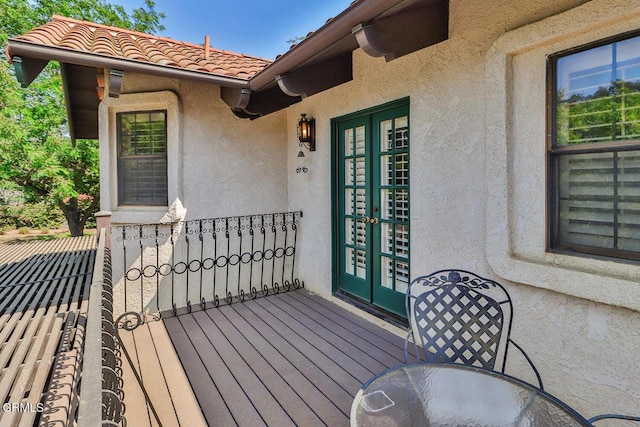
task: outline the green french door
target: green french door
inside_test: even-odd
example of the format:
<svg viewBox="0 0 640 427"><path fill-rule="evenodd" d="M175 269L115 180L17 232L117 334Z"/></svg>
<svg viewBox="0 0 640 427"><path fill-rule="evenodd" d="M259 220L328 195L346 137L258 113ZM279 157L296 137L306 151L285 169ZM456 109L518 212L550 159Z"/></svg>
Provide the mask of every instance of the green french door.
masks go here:
<svg viewBox="0 0 640 427"><path fill-rule="evenodd" d="M335 220L337 224L336 249L338 289L396 314L405 316L404 297L409 281L409 108L405 101L404 105L396 105L337 121L337 175L336 196L338 203Z"/></svg>

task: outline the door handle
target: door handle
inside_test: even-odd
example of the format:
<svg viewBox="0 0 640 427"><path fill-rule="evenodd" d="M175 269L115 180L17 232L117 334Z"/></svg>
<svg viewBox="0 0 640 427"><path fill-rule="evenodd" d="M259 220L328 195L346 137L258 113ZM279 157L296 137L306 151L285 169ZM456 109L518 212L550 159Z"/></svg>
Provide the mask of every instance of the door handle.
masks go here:
<svg viewBox="0 0 640 427"><path fill-rule="evenodd" d="M370 221L371 224L378 224L380 220L378 219L380 218L375 217L373 218L371 218Z"/></svg>
<svg viewBox="0 0 640 427"><path fill-rule="evenodd" d="M370 217L366 216L362 218L362 222L365 223L365 224L370 222L371 221Z"/></svg>

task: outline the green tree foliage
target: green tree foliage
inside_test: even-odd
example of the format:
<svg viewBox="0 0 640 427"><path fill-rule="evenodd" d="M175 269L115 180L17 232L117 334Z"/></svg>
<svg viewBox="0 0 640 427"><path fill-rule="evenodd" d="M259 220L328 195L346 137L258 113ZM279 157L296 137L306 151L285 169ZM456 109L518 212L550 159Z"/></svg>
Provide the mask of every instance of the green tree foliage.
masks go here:
<svg viewBox="0 0 640 427"><path fill-rule="evenodd" d="M72 235L81 235L87 221L95 212L99 204L99 173L98 142L91 140L78 140L74 147L69 138L61 79L58 63L50 63L36 80L26 89L20 88L2 48L0 70L0 181L14 183L33 199L44 201L58 206L65 215ZM55 14L148 33L155 33L165 28L161 23L165 15L156 11L153 0L145 0L145 6L133 10L130 15L121 5L115 5L99 0L0 0L0 46L5 46L9 37L21 34L46 22Z"/></svg>

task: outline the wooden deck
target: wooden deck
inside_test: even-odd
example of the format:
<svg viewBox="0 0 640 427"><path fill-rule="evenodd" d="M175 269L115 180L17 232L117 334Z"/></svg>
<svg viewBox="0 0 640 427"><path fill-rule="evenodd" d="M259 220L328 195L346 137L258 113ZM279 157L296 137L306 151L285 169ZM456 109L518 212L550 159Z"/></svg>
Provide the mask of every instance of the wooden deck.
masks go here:
<svg viewBox="0 0 640 427"><path fill-rule="evenodd" d="M360 386L378 372L403 363L403 339L324 299L305 291L301 290L164 319L164 324L207 424L211 426L347 426L352 401ZM145 386L148 392L153 388L162 388L163 384L157 382L152 386Z"/></svg>
<svg viewBox="0 0 640 427"><path fill-rule="evenodd" d="M379 372L402 363L404 339L326 300L304 290L300 290L165 319L161 322L147 322L132 332L121 331L120 335L137 373L141 376L147 400L130 366L123 360L125 391L126 418L129 425L158 426L152 405L162 425L216 426L348 426L351 401L363 383Z"/></svg>
<svg viewBox="0 0 640 427"><path fill-rule="evenodd" d="M0 426L30 426L36 423L65 425L73 417L78 377L78 354L82 349L84 324L95 256L95 236L74 238L0 244L0 401L14 406L0 412Z"/></svg>

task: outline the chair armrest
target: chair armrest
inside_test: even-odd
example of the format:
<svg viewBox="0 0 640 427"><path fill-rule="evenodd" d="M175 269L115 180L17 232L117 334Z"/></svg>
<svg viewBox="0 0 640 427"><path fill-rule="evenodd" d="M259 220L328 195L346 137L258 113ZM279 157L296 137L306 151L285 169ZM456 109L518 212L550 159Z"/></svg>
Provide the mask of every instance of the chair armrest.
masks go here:
<svg viewBox="0 0 640 427"><path fill-rule="evenodd" d="M535 366L530 358L524 350L524 349L511 339L509 337L509 342L515 346L521 353L523 355L534 372L536 376L540 390L544 390L543 383L540 375L539 372Z"/></svg>
<svg viewBox="0 0 640 427"><path fill-rule="evenodd" d="M600 420L607 419L620 419L625 420L636 421L640 422L640 417L626 415L618 414L602 414L593 417L587 420L587 421L591 424Z"/></svg>

